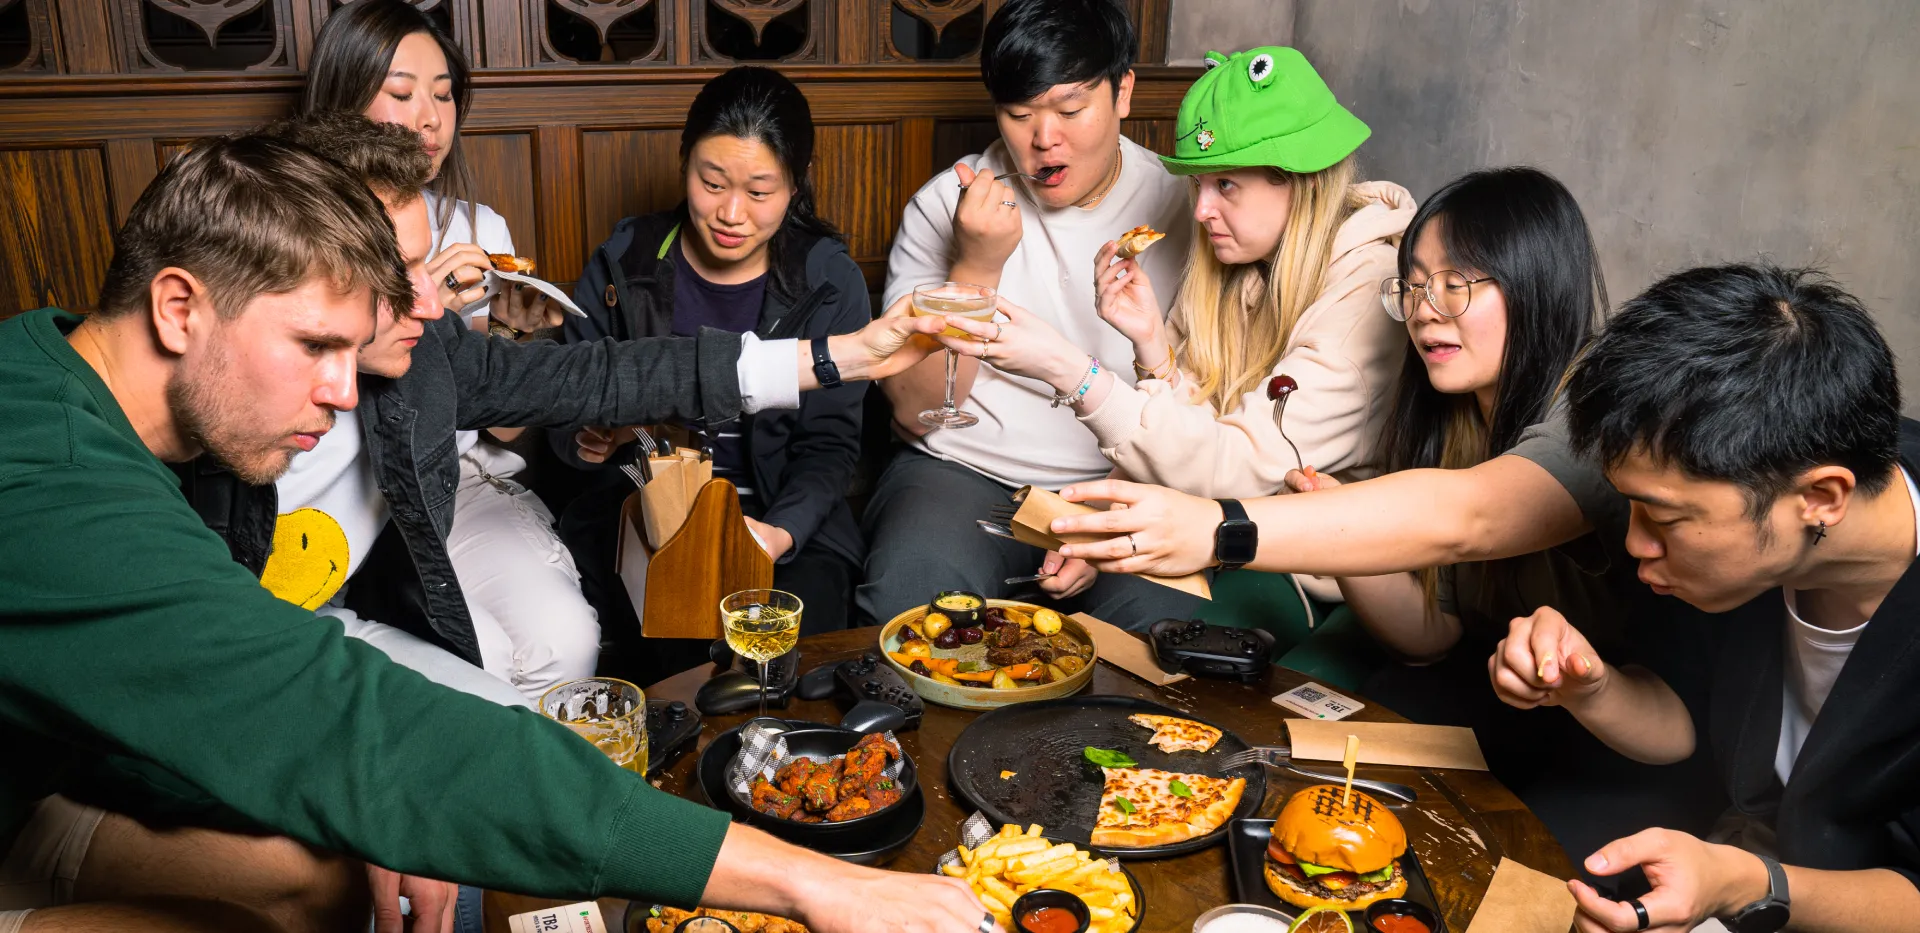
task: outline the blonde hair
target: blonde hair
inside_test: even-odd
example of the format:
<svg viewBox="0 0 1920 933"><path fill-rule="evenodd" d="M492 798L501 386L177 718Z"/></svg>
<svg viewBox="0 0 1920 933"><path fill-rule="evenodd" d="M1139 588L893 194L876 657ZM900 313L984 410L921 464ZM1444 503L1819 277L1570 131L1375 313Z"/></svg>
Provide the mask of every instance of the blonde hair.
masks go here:
<svg viewBox="0 0 1920 933"><path fill-rule="evenodd" d="M1267 378L1283 353L1299 318L1320 294L1338 229L1366 200L1354 188L1360 177L1352 155L1319 172L1301 175L1269 167L1274 182L1290 187L1291 201L1286 227L1272 256L1264 262L1230 265L1218 261L1203 226L1197 223L1187 269L1175 300L1172 322L1181 368L1191 376L1193 397L1207 399L1221 415L1237 409L1241 397Z"/></svg>

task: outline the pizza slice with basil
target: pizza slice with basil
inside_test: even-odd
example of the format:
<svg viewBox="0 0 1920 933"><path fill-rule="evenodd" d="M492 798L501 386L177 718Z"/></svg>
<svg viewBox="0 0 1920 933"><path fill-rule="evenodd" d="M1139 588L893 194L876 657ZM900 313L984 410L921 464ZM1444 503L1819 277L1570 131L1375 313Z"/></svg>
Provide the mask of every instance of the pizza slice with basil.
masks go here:
<svg viewBox="0 0 1920 933"><path fill-rule="evenodd" d="M1150 847L1175 843L1207 835L1225 824L1232 817L1247 784L1244 778L1229 779L1143 768L1102 768L1105 779L1098 817L1091 839L1092 845L1106 847Z"/></svg>
<svg viewBox="0 0 1920 933"><path fill-rule="evenodd" d="M1171 753L1187 750L1206 752L1222 737L1222 731L1215 727L1191 720L1156 714L1137 713L1129 716L1129 720L1135 724L1153 730L1155 734L1149 739L1150 743L1164 752Z"/></svg>

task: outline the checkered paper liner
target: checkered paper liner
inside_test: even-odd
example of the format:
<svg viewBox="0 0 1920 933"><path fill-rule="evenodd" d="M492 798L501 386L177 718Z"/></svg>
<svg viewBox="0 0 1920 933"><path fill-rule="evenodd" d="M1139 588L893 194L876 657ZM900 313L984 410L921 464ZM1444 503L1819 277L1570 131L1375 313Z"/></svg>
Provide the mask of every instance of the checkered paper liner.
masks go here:
<svg viewBox="0 0 1920 933"><path fill-rule="evenodd" d="M751 724L743 730L741 750L729 765L727 776L731 789L744 800L750 798L752 781L757 777L763 776L772 782L779 769L791 763L793 757L810 757L790 755L783 731L760 724ZM904 755L891 763L882 773L886 777L897 781L905 766ZM897 738L891 730L883 734L887 741L898 745ZM820 764L829 759L811 759Z"/></svg>
<svg viewBox="0 0 1920 933"><path fill-rule="evenodd" d="M960 829L960 844L971 850L976 849L997 834L992 823L983 812L976 811L962 822ZM933 872L944 875L946 867L963 864L963 860L957 848L941 853ZM1121 872L1119 859L1110 857L1105 860L1108 872Z"/></svg>

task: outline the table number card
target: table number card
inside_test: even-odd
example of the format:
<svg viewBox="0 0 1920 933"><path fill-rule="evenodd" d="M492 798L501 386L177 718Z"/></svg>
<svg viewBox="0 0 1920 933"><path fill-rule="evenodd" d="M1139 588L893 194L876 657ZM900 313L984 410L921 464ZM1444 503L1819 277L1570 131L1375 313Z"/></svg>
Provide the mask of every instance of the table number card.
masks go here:
<svg viewBox="0 0 1920 933"><path fill-rule="evenodd" d="M1365 704L1316 683L1309 682L1272 698L1274 703L1311 719L1330 721L1341 720L1364 708Z"/></svg>
<svg viewBox="0 0 1920 933"><path fill-rule="evenodd" d="M589 901L553 908L514 915L508 918L509 930L513 933L611 933L596 902Z"/></svg>

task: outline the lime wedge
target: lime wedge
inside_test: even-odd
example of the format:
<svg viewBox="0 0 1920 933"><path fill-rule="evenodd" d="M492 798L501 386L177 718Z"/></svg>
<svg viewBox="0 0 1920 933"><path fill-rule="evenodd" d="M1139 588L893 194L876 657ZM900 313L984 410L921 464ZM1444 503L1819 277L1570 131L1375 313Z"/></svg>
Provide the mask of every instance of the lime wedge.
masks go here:
<svg viewBox="0 0 1920 933"><path fill-rule="evenodd" d="M1320 906L1308 909L1299 915L1288 928L1288 933L1354 933L1353 923L1345 911L1333 907Z"/></svg>

